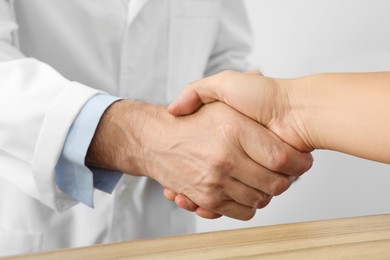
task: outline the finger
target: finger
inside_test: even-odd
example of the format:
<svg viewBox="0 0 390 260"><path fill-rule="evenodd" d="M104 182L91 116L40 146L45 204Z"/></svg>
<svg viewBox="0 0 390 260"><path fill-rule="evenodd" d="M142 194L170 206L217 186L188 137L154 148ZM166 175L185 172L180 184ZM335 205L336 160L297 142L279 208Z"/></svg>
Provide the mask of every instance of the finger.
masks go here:
<svg viewBox="0 0 390 260"><path fill-rule="evenodd" d="M196 214L203 218L212 219L218 218L222 216L222 213L219 214L210 210L205 209L200 207L195 203L183 194L176 194L174 201L179 207L189 211L196 212ZM251 215L253 211L253 207L248 207L235 202L229 202L227 206L220 206L220 210L226 215L233 218L243 219L247 218ZM269 203L270 199L262 200L262 206L258 207L265 207ZM166 189L170 196L176 193L167 188L163 191L165 192ZM245 210L241 213L238 213L239 210ZM236 206L236 209L232 208Z"/></svg>
<svg viewBox="0 0 390 260"><path fill-rule="evenodd" d="M175 197L177 196L177 193L172 190L168 188L164 188L163 193L164 195L168 200L175 201Z"/></svg>
<svg viewBox="0 0 390 260"><path fill-rule="evenodd" d="M196 210L202 212L205 210L218 214L241 220L247 220L251 219L254 215L256 211L256 207L244 205L236 201L243 201L237 197L239 197L245 197L246 195L239 194L242 189L236 187L239 187L238 183L242 185L242 183L236 182L236 185L230 186L222 185L226 188L222 191L218 192L214 195L210 196L210 194L204 193L200 193L199 196L193 198L193 202L199 206ZM235 189L240 190L236 193L237 198L233 193L228 193L225 191ZM264 207L269 201L264 201ZM252 188L248 187L245 187L246 190ZM199 210L200 207L203 210ZM232 194L234 198L231 197ZM210 214L208 212L207 216Z"/></svg>
<svg viewBox="0 0 390 260"><path fill-rule="evenodd" d="M177 206L178 206L189 211L195 211L198 207L198 205L197 205L184 195L182 194L178 194L172 190L168 188L164 188L164 196L168 199L175 202Z"/></svg>
<svg viewBox="0 0 390 260"><path fill-rule="evenodd" d="M177 116L186 115L190 114L196 111L202 104L201 98L199 97L197 92L196 91L193 87L194 86L189 85L180 95L175 101L168 106L167 111L173 115Z"/></svg>
<svg viewBox="0 0 390 260"><path fill-rule="evenodd" d="M270 201L272 197L271 196L260 191L254 189L240 182L233 178L228 178L225 182L226 187L224 191L222 196L215 195L212 199L206 197L211 196L203 194L204 198L200 201L209 201L211 208L216 204L218 209L221 205L225 204L225 201L234 201L240 208L244 207L249 208L262 208L266 206ZM165 188L164 193L171 199L174 195L174 200L177 205L178 206L189 211L198 211L199 206L185 195L183 194L177 194L169 189ZM207 209L203 208L200 212L202 212L202 217L207 218L215 218L223 214L230 214L225 212L219 212L217 213Z"/></svg>
<svg viewBox="0 0 390 260"><path fill-rule="evenodd" d="M252 207L245 206L234 201L224 201L220 206L213 208L208 208L206 207L205 209L212 212L229 217L240 220L250 220L255 214L257 209Z"/></svg>
<svg viewBox="0 0 390 260"><path fill-rule="evenodd" d="M188 196L192 200L194 204L198 205L197 212L199 208L203 208L199 212L204 212L204 217L209 218L215 214L222 215L237 219L244 220L248 220L252 218L256 212L256 208L239 203L226 194L226 190L230 189L234 189L238 188L234 186L229 188L224 184L222 185L227 188L220 190L216 190L215 193L202 192L197 195L192 197ZM188 207L179 202L180 207L187 209ZM182 199L186 197L181 194L177 196L184 196L180 198ZM251 189L250 187L246 187L246 189ZM264 204L265 206L269 201ZM214 214L208 213L213 212Z"/></svg>
<svg viewBox="0 0 390 260"><path fill-rule="evenodd" d="M203 104L211 103L217 100L223 100L223 93L224 89L221 87L224 81L229 77L229 73L232 74L235 72L223 72L218 74L199 80L189 84L186 88L176 100L168 106L168 112L172 114L177 116L182 115L186 115L190 114L194 112Z"/></svg>
<svg viewBox="0 0 390 260"><path fill-rule="evenodd" d="M225 71L215 75L196 81L188 85L181 95L168 108L168 112L174 115L187 115L192 113L198 109L203 104L207 104L216 101L220 101L225 103L244 114L260 123L264 123L258 115L259 111L258 107L261 105L263 100L266 99L269 93L264 94L265 89L258 86L271 84L267 81L262 81L261 73L253 71L245 73L241 73L233 71ZM241 88L245 86L245 91Z"/></svg>
<svg viewBox="0 0 390 260"><path fill-rule="evenodd" d="M175 200L174 200L177 206L179 206L179 207L187 210L190 211L195 212L198 207L198 205L194 203L194 202L184 195L182 194L178 194L175 198Z"/></svg>
<svg viewBox="0 0 390 260"><path fill-rule="evenodd" d="M247 124L239 138L240 145L250 158L259 164L268 169L291 176L299 176L310 169L313 162L312 154L299 151L282 141L279 137L269 130L253 122Z"/></svg>
<svg viewBox="0 0 390 260"><path fill-rule="evenodd" d="M226 182L226 188L225 193L227 197L242 205L253 208L262 208L266 206L271 200L271 195L267 194L260 190L253 188L252 183L248 185L238 180L233 178L229 178ZM262 184L261 186L267 186ZM245 173L241 175L246 175ZM267 188L269 187L264 187Z"/></svg>
<svg viewBox="0 0 390 260"><path fill-rule="evenodd" d="M213 212L200 207L193 202L187 197L183 194L178 194L175 199L175 201L177 205L178 206L189 211L195 211L197 215L203 218L211 219L215 219L221 217L222 215Z"/></svg>
<svg viewBox="0 0 390 260"><path fill-rule="evenodd" d="M212 212L200 207L198 207L195 212L196 212L197 215L203 218L210 219L216 219L221 217L222 215Z"/></svg>
<svg viewBox="0 0 390 260"><path fill-rule="evenodd" d="M253 196L246 199L251 199L253 204L248 204L243 201L240 201L242 204L250 206L259 208L263 205L262 201L269 199L269 196L275 196L279 195L288 189L291 185L295 178L295 176L293 177L270 170L255 162L247 157L242 157L239 164L234 172L232 172L232 177L238 181L250 187L256 191L258 196L256 201L255 195L251 195ZM239 191L244 193L245 191Z"/></svg>
<svg viewBox="0 0 390 260"><path fill-rule="evenodd" d="M177 194L174 200L179 207L192 212L196 212L197 215L203 218L210 219L215 219L225 215L232 218L243 220L247 220L253 217L255 209L251 207L244 206L234 201L225 201L217 206L215 209L218 210L219 213L200 207L186 196L182 194ZM165 188L164 191L164 195L167 191L167 195L170 197L174 194L176 194L169 189Z"/></svg>

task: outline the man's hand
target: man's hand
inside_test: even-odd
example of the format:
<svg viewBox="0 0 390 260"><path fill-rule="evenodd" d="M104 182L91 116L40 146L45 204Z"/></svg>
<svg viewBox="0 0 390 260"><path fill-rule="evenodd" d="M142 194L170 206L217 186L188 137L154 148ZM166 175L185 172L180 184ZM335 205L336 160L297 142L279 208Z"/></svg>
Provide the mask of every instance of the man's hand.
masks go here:
<svg viewBox="0 0 390 260"><path fill-rule="evenodd" d="M168 188L164 188L164 196L168 199L176 203L176 205L180 207L189 211L195 212L197 215L203 218L209 219L213 219L220 218L222 215L205 209L200 207L194 203L194 202L184 195L182 194L178 194Z"/></svg>
<svg viewBox="0 0 390 260"><path fill-rule="evenodd" d="M86 160L88 165L121 171L129 174L149 177L178 194L183 194L204 210L239 219L246 220L253 217L257 208L261 208L267 205L273 196L278 195L287 189L295 178L309 169L312 161L311 154L298 152L282 141L274 134L228 106L219 102L203 107L195 114L183 117L174 117L167 112L165 107L155 106L133 101L123 100L115 103L106 111L102 118L90 147Z"/></svg>

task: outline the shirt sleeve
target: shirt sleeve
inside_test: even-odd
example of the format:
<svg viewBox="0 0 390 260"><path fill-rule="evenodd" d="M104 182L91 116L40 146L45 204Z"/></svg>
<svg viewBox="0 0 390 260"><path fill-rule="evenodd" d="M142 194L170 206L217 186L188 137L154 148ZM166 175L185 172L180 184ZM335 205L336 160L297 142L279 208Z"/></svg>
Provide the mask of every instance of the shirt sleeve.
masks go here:
<svg viewBox="0 0 390 260"><path fill-rule="evenodd" d="M77 116L70 129L66 138L62 152L55 169L55 175L56 183L61 190L78 201L87 205L93 208L93 189L97 188L108 193L112 192L122 175L122 173L100 169L85 167L85 159L87 151L101 117L104 112L111 104L120 99L118 98L103 94L98 94L90 99L85 105Z"/></svg>

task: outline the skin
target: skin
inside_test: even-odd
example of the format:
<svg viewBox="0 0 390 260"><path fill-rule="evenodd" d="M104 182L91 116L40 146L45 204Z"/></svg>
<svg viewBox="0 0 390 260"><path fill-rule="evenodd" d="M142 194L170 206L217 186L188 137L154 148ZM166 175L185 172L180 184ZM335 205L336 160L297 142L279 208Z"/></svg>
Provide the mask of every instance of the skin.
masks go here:
<svg viewBox="0 0 390 260"><path fill-rule="evenodd" d="M273 133L225 104L217 102L201 108L194 114L177 118L168 113L166 107L153 105L131 100L123 100L114 103L106 111L100 121L86 157L86 165L119 171L137 176L145 176L155 180L175 194L181 194L192 203L198 205L207 212L213 212L213 218L223 215L242 220L251 219L258 208L266 207L272 197L285 191L295 179L311 167L312 159L311 154L298 151L284 142Z"/></svg>
<svg viewBox="0 0 390 260"><path fill-rule="evenodd" d="M242 73L230 71L225 72L200 80L189 85L178 99L168 107L168 111L174 115L184 115L192 113L204 104L221 101L251 118L272 131L287 143L301 151L311 151L315 149L324 149L337 151L368 159L386 163L390 163L390 122L388 114L390 110L390 72L321 74L299 78L287 79L280 79L265 77L257 73ZM175 201L180 206L189 210L199 211L206 216L213 216L213 212L206 212L200 209L183 195L166 192L167 198Z"/></svg>

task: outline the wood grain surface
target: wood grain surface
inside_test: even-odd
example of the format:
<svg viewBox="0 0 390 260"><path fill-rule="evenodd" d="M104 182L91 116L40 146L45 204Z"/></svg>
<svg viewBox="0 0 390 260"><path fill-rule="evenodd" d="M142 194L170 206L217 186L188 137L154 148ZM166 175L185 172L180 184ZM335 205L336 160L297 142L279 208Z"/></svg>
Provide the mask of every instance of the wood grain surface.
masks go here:
<svg viewBox="0 0 390 260"><path fill-rule="evenodd" d="M8 259L40 260L55 259L182 259L322 259L390 259L390 215L371 216L339 219L268 226L187 235L154 239L142 240L80 248L69 249L35 254L16 256Z"/></svg>

